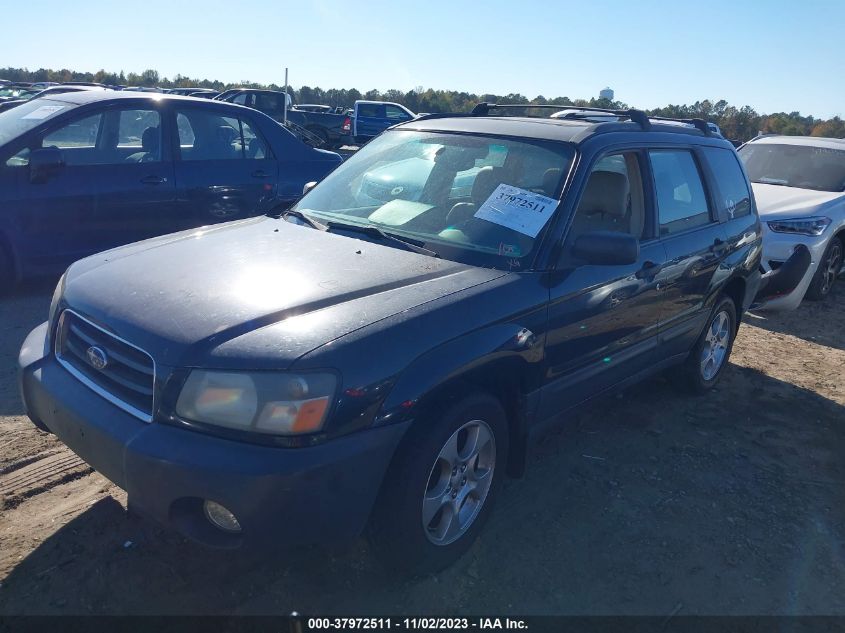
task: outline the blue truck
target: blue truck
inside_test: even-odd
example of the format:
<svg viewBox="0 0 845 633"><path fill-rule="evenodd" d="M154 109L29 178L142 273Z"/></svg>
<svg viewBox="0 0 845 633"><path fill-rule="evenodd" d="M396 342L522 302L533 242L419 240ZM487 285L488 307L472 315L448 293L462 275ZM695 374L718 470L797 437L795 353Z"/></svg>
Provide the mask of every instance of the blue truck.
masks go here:
<svg viewBox="0 0 845 633"><path fill-rule="evenodd" d="M411 120L417 115L400 104L391 102L358 100L350 110L316 110L317 106L310 104L304 108L293 104L290 96L281 91L242 88L228 90L214 99L235 103L256 109L281 122L285 119L285 104L287 108L286 119L297 134L307 143L326 149L337 148L346 145L360 145L367 142L391 126Z"/></svg>

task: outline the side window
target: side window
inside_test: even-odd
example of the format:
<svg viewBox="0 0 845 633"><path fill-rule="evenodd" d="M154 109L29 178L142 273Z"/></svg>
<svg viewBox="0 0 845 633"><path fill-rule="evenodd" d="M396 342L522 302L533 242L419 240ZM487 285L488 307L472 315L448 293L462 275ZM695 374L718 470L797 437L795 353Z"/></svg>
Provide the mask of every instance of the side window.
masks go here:
<svg viewBox="0 0 845 633"><path fill-rule="evenodd" d="M282 112L284 108L284 103L281 95L269 93L257 93L254 97L254 107L260 111L267 113L274 114Z"/></svg>
<svg viewBox="0 0 845 633"><path fill-rule="evenodd" d="M639 239L644 237L646 225L646 218L641 171L637 152L626 152L607 156L599 160L592 169L575 213L567 242L572 244L577 237L585 233L595 231L611 231L628 233Z"/></svg>
<svg viewBox="0 0 845 633"><path fill-rule="evenodd" d="M720 194L715 205L720 217L727 220L746 216L751 213L751 200L748 183L740 166L738 158L731 150L716 148L704 148L704 154L716 180L716 184Z"/></svg>
<svg viewBox="0 0 845 633"><path fill-rule="evenodd" d="M392 121L399 122L409 120L410 116L402 109L396 106L392 105L385 106L386 110L386 118Z"/></svg>
<svg viewBox="0 0 845 633"><path fill-rule="evenodd" d="M182 112L177 115L177 128L180 148L184 158L186 153L193 149L195 139L195 135L189 119Z"/></svg>
<svg viewBox="0 0 845 633"><path fill-rule="evenodd" d="M264 141L255 133L250 125L247 121L242 119L241 121L243 136L243 146L246 159L261 159L268 158L268 150Z"/></svg>
<svg viewBox="0 0 845 633"><path fill-rule="evenodd" d="M121 110L119 114L117 125L117 141L118 151L116 155L119 159L123 159L127 162L155 162L161 160L161 133L160 116L157 111L149 110Z"/></svg>
<svg viewBox="0 0 845 633"><path fill-rule="evenodd" d="M357 113L359 117L380 118L384 118L385 114L384 106L380 104L359 104L358 107Z"/></svg>
<svg viewBox="0 0 845 633"><path fill-rule="evenodd" d="M699 171L694 157L691 152L684 150L650 150L649 155L654 179L657 201L660 231L660 235L670 235L710 223L711 219L707 200Z"/></svg>
<svg viewBox="0 0 845 633"><path fill-rule="evenodd" d="M248 94L249 93L242 93L231 99L231 102L237 104L241 105L245 105L247 100Z"/></svg>
<svg viewBox="0 0 845 633"><path fill-rule="evenodd" d="M266 143L258 135L248 121L233 117L221 116L216 112L197 109L185 109L177 114L177 128L179 139L181 160L192 161L254 159L268 158L269 152Z"/></svg>
<svg viewBox="0 0 845 633"><path fill-rule="evenodd" d="M103 114L96 114L70 123L58 129L48 133L42 140L41 147L56 147L60 149L73 148L95 148L101 127Z"/></svg>

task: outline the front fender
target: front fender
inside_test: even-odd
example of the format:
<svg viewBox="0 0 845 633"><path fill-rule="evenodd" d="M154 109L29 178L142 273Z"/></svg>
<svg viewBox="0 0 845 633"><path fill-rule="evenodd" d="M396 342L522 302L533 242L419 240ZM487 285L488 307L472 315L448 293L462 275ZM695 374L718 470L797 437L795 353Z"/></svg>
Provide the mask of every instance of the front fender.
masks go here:
<svg viewBox="0 0 845 633"><path fill-rule="evenodd" d="M541 379L544 340L516 322L489 326L445 343L416 358L398 377L384 401L376 418L376 424L392 423L415 417L422 404L441 397L448 398L468 383L491 391L493 396L502 397L505 390L522 402L519 413L521 418L531 413L527 395L538 390ZM502 403L507 409L509 403Z"/></svg>

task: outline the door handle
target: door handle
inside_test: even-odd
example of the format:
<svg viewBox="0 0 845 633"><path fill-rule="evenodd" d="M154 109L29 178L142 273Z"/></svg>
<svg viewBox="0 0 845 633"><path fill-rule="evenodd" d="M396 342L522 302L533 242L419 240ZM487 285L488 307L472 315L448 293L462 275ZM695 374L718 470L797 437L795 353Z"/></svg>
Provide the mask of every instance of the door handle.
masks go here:
<svg viewBox="0 0 845 633"><path fill-rule="evenodd" d="M713 243L710 250L716 255L720 255L724 253L728 248L728 244L723 240L719 238L716 238Z"/></svg>
<svg viewBox="0 0 845 633"><path fill-rule="evenodd" d="M141 184L151 185L155 185L162 184L167 182L167 178L153 175L149 175L141 179Z"/></svg>
<svg viewBox="0 0 845 633"><path fill-rule="evenodd" d="M647 261L643 264L642 268L635 273L635 278L640 279L651 278L658 274L663 267L661 264L657 264L651 261Z"/></svg>
<svg viewBox="0 0 845 633"><path fill-rule="evenodd" d="M252 172L251 176L255 178L265 178L269 177L269 174L262 170L259 170Z"/></svg>

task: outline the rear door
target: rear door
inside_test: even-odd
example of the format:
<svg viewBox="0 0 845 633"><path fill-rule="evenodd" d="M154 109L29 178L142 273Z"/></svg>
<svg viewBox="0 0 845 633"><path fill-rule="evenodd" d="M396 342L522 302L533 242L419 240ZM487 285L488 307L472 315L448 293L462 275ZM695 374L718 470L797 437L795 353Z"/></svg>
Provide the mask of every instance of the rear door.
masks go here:
<svg viewBox="0 0 845 633"><path fill-rule="evenodd" d="M185 208L185 228L256 215L268 211L276 196L278 173L277 161L271 154L267 142L258 134L258 129L248 116L193 106L181 106L175 110L176 148L177 158L175 165L178 200Z"/></svg>
<svg viewBox="0 0 845 633"><path fill-rule="evenodd" d="M581 195L563 248L565 258L579 235L594 231L628 232L640 240L640 254L637 262L629 265L592 265L574 260L566 262L551 277L549 323L546 352L548 365L541 407L541 418L548 418L650 367L655 358L660 306L660 290L656 278L666 261L665 248L653 231L653 204L643 183L645 155L636 149L607 154L595 163Z"/></svg>
<svg viewBox="0 0 845 633"><path fill-rule="evenodd" d="M713 301L712 290L720 272L720 265L728 253L727 237L724 227L719 221L702 175L701 156L691 148L658 148L648 150L649 161L658 213L658 232L667 254L667 263L658 276L661 300L660 323L661 355L668 357L686 353L694 344L703 328Z"/></svg>

